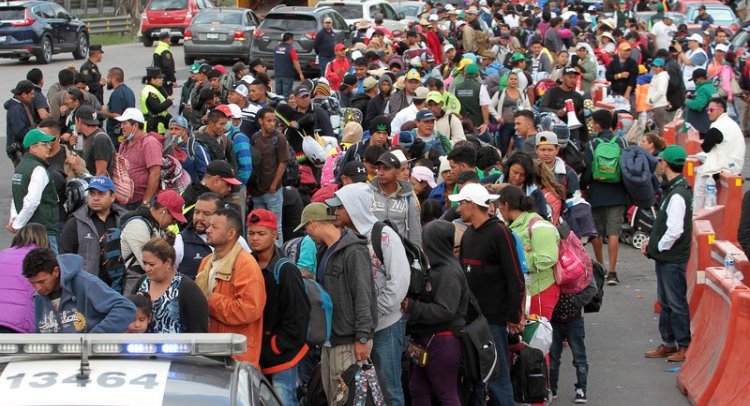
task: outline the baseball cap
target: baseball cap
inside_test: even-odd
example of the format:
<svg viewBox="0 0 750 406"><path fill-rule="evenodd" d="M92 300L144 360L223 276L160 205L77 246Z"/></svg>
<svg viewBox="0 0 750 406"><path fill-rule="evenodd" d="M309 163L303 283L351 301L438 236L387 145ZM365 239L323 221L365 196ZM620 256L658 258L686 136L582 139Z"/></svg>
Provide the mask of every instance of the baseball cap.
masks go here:
<svg viewBox="0 0 750 406"><path fill-rule="evenodd" d="M474 6L472 6L465 10L466 15L467 14L475 14L475 15L479 14L479 10Z"/></svg>
<svg viewBox="0 0 750 406"><path fill-rule="evenodd" d="M222 112L227 118L232 117L232 113L231 110L228 105L224 104L222 104L217 106L213 109Z"/></svg>
<svg viewBox="0 0 750 406"><path fill-rule="evenodd" d="M472 63L465 67L465 74L468 75L475 75L479 74L479 70L478 66L474 63Z"/></svg>
<svg viewBox="0 0 750 406"><path fill-rule="evenodd" d="M660 152L658 156L668 163L678 165L682 165L685 163L687 156L686 152L684 148L678 145L669 145L661 152Z"/></svg>
<svg viewBox="0 0 750 406"><path fill-rule="evenodd" d="M518 52L516 52L512 54L511 59L513 61L527 60L526 56L522 53Z"/></svg>
<svg viewBox="0 0 750 406"><path fill-rule="evenodd" d="M727 52L729 51L729 47L725 44L717 44L715 48L715 51Z"/></svg>
<svg viewBox="0 0 750 406"><path fill-rule="evenodd" d="M248 214L246 221L247 226L258 226L270 228L274 230L278 230L278 224L276 215L272 212L266 209L255 209Z"/></svg>
<svg viewBox="0 0 750 406"><path fill-rule="evenodd" d="M295 95L298 97L309 97L310 95L310 93L307 87L302 86L302 87L297 88Z"/></svg>
<svg viewBox="0 0 750 406"><path fill-rule="evenodd" d="M449 3L445 5L444 9L448 11L451 11L455 10L455 6L453 6L453 5Z"/></svg>
<svg viewBox="0 0 750 406"><path fill-rule="evenodd" d="M134 121L138 122L142 124L145 120L142 112L136 108L133 107L125 109L121 116L114 118L120 122L130 121Z"/></svg>
<svg viewBox="0 0 750 406"><path fill-rule="evenodd" d="M687 38L687 41L695 41L699 43L702 43L703 41L703 37L699 34L695 33L693 34Z"/></svg>
<svg viewBox="0 0 750 406"><path fill-rule="evenodd" d="M377 163L381 163L387 167L393 169L397 169L401 167L401 162L393 153L389 152L385 152L378 159Z"/></svg>
<svg viewBox="0 0 750 406"><path fill-rule="evenodd" d="M437 14L432 14L428 17L428 21L439 21L439 18Z"/></svg>
<svg viewBox="0 0 750 406"><path fill-rule="evenodd" d="M419 21L419 25L422 26L426 26L430 25L429 21L425 18L421 18Z"/></svg>
<svg viewBox="0 0 750 406"><path fill-rule="evenodd" d="M89 51L92 51L104 53L103 50L102 45L100 44L91 44L89 47Z"/></svg>
<svg viewBox="0 0 750 406"><path fill-rule="evenodd" d="M87 190L94 189L103 192L109 191L111 192L115 192L115 186L113 182L110 177L104 176L94 176L89 180L89 184Z"/></svg>
<svg viewBox="0 0 750 406"><path fill-rule="evenodd" d="M373 77L371 76L366 77L363 82L363 87L365 91L368 91L377 86L378 81Z"/></svg>
<svg viewBox="0 0 750 406"><path fill-rule="evenodd" d="M184 204L185 204L184 200L175 190L163 190L158 193L156 202L167 210L174 218L176 220L182 223L188 223L183 213Z"/></svg>
<svg viewBox="0 0 750 406"><path fill-rule="evenodd" d="M437 104L445 103L443 97L441 93L437 91L430 91L427 96L426 98L426 102L433 102Z"/></svg>
<svg viewBox="0 0 750 406"><path fill-rule="evenodd" d="M390 152L398 159L398 160L400 164L408 163L409 162L413 160L408 159L405 155L403 151L399 149L395 149Z"/></svg>
<svg viewBox="0 0 750 406"><path fill-rule="evenodd" d="M655 58L652 63L652 66L658 67L662 67L665 66L665 62L663 58Z"/></svg>
<svg viewBox="0 0 750 406"><path fill-rule="evenodd" d="M39 143L46 143L54 141L56 138L45 133L39 129L33 129L28 131L24 137L23 142L24 147L27 149L33 145Z"/></svg>
<svg viewBox="0 0 750 406"><path fill-rule="evenodd" d="M227 71L226 69L223 65L219 64L218 64L213 66L213 69L218 71L223 75L227 73Z"/></svg>
<svg viewBox="0 0 750 406"><path fill-rule="evenodd" d="M573 67L569 66L564 69L563 72L564 75L571 74L580 75L580 72L576 69Z"/></svg>
<svg viewBox="0 0 750 406"><path fill-rule="evenodd" d="M657 3L656 6L656 10L659 11L664 11L664 5L661 3Z"/></svg>
<svg viewBox="0 0 750 406"><path fill-rule="evenodd" d="M27 80L22 80L17 83L16 87L12 90L13 95L16 95L30 92L34 90L34 85L31 81Z"/></svg>
<svg viewBox="0 0 750 406"><path fill-rule="evenodd" d="M429 89L425 87L421 86L415 90L415 94L413 98L421 100L427 99L426 98L429 93Z"/></svg>
<svg viewBox="0 0 750 406"><path fill-rule="evenodd" d="M435 188L437 185L435 181L434 175L432 171L428 168L423 166L415 166L411 172L411 176L419 181L423 181L427 183L431 188Z"/></svg>
<svg viewBox="0 0 750 406"><path fill-rule="evenodd" d="M485 50L480 53L480 55L484 58L494 60L497 56L498 55L494 52L490 50Z"/></svg>
<svg viewBox="0 0 750 406"><path fill-rule="evenodd" d="M74 118L81 120L84 124L97 126L101 125L97 117L97 113L95 109L91 106L87 105L81 105L76 109Z"/></svg>
<svg viewBox="0 0 750 406"><path fill-rule="evenodd" d="M422 109L417 113L416 117L416 121L425 121L434 120L436 119L434 114L431 110L427 109Z"/></svg>
<svg viewBox="0 0 750 406"><path fill-rule="evenodd" d="M536 146L543 145L559 145L557 136L554 132L548 131L542 131L544 132L537 133L535 138Z"/></svg>
<svg viewBox="0 0 750 406"><path fill-rule="evenodd" d="M483 185L475 183L471 183L463 186L463 187L458 194L449 195L449 201L456 202L468 201L483 207L489 207L489 203L499 198L499 195L490 194L488 191Z"/></svg>
<svg viewBox="0 0 750 406"><path fill-rule="evenodd" d="M238 83L232 90L232 91L237 93L246 98L248 97L249 91L246 85L242 83Z"/></svg>
<svg viewBox="0 0 750 406"><path fill-rule="evenodd" d="M443 48L443 52L446 53L450 51L451 50L455 50L455 46L451 44L446 44Z"/></svg>
<svg viewBox="0 0 750 406"><path fill-rule="evenodd" d="M352 179L353 182L366 182L368 177L366 168L362 162L358 161L351 161L345 164L341 172L342 176L346 176Z"/></svg>
<svg viewBox="0 0 750 406"><path fill-rule="evenodd" d="M213 68L210 66L212 65L206 64L205 63L200 65L198 72L208 75L208 74Z"/></svg>
<svg viewBox="0 0 750 406"><path fill-rule="evenodd" d="M188 122L186 118L180 115L176 115L171 118L169 122L169 126L176 125L183 128L189 128L189 126Z"/></svg>
<svg viewBox="0 0 750 406"><path fill-rule="evenodd" d="M334 51L338 51L345 50L346 48L345 44L339 43L334 47Z"/></svg>
<svg viewBox="0 0 750 406"><path fill-rule="evenodd" d="M417 70L413 69L412 69L408 71L406 75L406 80L416 80L421 81L421 76Z"/></svg>
<svg viewBox="0 0 750 406"><path fill-rule="evenodd" d="M223 160L214 160L209 163L206 170L206 174L212 176L219 176L222 180L231 185L239 185L242 183L236 179L232 168L230 164Z"/></svg>
<svg viewBox="0 0 750 406"><path fill-rule="evenodd" d="M694 69L692 76L692 81L694 81L699 78L707 78L707 73L705 69L700 68L695 70Z"/></svg>
<svg viewBox="0 0 750 406"><path fill-rule="evenodd" d="M236 119L243 118L241 109L238 105L234 104L229 104L228 106L231 112L231 114L230 118Z"/></svg>
<svg viewBox="0 0 750 406"><path fill-rule="evenodd" d="M343 78L342 84L348 86L352 86L357 83L357 79L355 75L353 74L345 74Z"/></svg>
<svg viewBox="0 0 750 406"><path fill-rule="evenodd" d="M631 50L631 45L627 42L624 41L618 46L618 50L623 51L627 50Z"/></svg>
<svg viewBox="0 0 750 406"><path fill-rule="evenodd" d="M295 232L300 230L306 226L310 221L333 221L337 218L334 216L329 214L327 205L322 203L311 203L305 207L301 215L301 221L299 225L295 228ZM333 198L337 200L337 198Z"/></svg>
<svg viewBox="0 0 750 406"><path fill-rule="evenodd" d="M197 63L193 63L189 68L189 71L192 73L198 73L201 67L201 65Z"/></svg>

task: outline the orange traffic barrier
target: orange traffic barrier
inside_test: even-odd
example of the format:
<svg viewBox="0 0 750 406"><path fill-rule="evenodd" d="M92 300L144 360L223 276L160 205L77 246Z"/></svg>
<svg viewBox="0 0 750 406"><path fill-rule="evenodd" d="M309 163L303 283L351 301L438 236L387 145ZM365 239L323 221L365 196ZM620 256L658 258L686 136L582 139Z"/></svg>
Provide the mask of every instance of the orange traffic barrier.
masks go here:
<svg viewBox="0 0 750 406"><path fill-rule="evenodd" d="M736 270L742 273L744 278L750 281L750 263L743 250L729 241L723 240L717 240L711 246L710 261L711 263L706 267L715 266L724 266L724 263L727 256L731 256L734 261L735 267Z"/></svg>
<svg viewBox="0 0 750 406"><path fill-rule="evenodd" d="M681 143L684 138L684 144L679 144L684 147L688 155L694 155L702 152L702 147L701 149L702 141L700 138L699 132L696 129L692 128L688 132L686 137L680 139Z"/></svg>
<svg viewBox="0 0 750 406"><path fill-rule="evenodd" d="M717 205L724 205L723 215L724 219L723 223L724 227L714 227L717 232L717 238L730 241L733 243L738 243L737 236L743 196L743 178L738 175L731 175L724 172L717 183Z"/></svg>
<svg viewBox="0 0 750 406"><path fill-rule="evenodd" d="M676 129L674 124L668 124L663 128L662 135L662 136L665 140L667 145L672 145L676 144Z"/></svg>
<svg viewBox="0 0 750 406"><path fill-rule="evenodd" d="M712 245L716 236L710 221L704 220L693 221L691 252L686 271L687 291L687 295L691 314L695 313L705 286L705 269L710 266L716 266L716 264L712 264Z"/></svg>
<svg viewBox="0 0 750 406"><path fill-rule="evenodd" d="M734 374L734 370L727 373L726 368L731 358L740 358L747 364L747 358L743 356L750 347L737 348L737 341L748 341L747 337L738 337L736 327L742 314L748 313L748 308L741 309L741 303L750 303L750 290L729 272L722 268L710 268L706 269L705 277L706 287L696 312L691 318L692 340L687 352L686 359L677 378L677 385L693 405L719 405L711 402L723 374ZM746 377L750 378L750 374L744 373Z"/></svg>
<svg viewBox="0 0 750 406"><path fill-rule="evenodd" d="M695 180L697 167L699 167L701 163L697 158L688 158L683 168L683 174L690 186L693 187L695 183Z"/></svg>

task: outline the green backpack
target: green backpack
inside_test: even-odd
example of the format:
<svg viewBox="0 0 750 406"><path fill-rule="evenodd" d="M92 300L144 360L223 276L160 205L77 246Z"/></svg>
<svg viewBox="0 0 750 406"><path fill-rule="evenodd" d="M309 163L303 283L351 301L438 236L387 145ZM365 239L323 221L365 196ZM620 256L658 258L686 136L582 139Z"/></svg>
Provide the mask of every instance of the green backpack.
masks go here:
<svg viewBox="0 0 750 406"><path fill-rule="evenodd" d="M622 151L614 135L609 141L601 140L596 146L593 152L592 171L593 179L600 182L609 183L617 183L621 181L620 158Z"/></svg>

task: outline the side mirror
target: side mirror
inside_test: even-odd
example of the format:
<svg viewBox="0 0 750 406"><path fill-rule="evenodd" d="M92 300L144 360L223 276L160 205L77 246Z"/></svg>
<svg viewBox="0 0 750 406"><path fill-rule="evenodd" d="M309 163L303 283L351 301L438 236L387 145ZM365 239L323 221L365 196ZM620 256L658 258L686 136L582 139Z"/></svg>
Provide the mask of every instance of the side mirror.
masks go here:
<svg viewBox="0 0 750 406"><path fill-rule="evenodd" d="M398 16L399 20L401 20L405 19L405 13L401 12L397 14L399 15Z"/></svg>
<svg viewBox="0 0 750 406"><path fill-rule="evenodd" d="M349 25L349 28L350 32L356 32L357 30L355 26L356 25L351 24L353 25Z"/></svg>

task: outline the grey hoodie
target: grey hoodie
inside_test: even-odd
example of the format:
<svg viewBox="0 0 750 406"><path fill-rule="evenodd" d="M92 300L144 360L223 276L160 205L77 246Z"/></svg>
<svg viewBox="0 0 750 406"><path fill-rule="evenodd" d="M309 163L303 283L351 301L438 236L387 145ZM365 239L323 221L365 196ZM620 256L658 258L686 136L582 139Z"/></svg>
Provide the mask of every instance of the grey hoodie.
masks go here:
<svg viewBox="0 0 750 406"><path fill-rule="evenodd" d="M370 181L369 185L373 195L374 201L372 207L372 212L379 221L390 220L398 229L398 233L402 235L415 244L422 246L422 233L420 217L416 204L416 199L411 185L408 181L398 180L400 188L393 196L388 196L382 190L380 186L378 177L377 176Z"/></svg>
<svg viewBox="0 0 750 406"><path fill-rule="evenodd" d="M378 320L375 332L382 330L396 323L402 316L400 305L407 293L410 281L410 268L403 245L397 232L389 227L384 227L380 236L383 255L383 263L379 260L373 248L372 237L372 227L378 220L371 211L373 204L373 195L370 191L368 185L363 183L355 183L345 186L334 194L336 195L342 202L357 232L367 238L374 278L377 300Z"/></svg>

